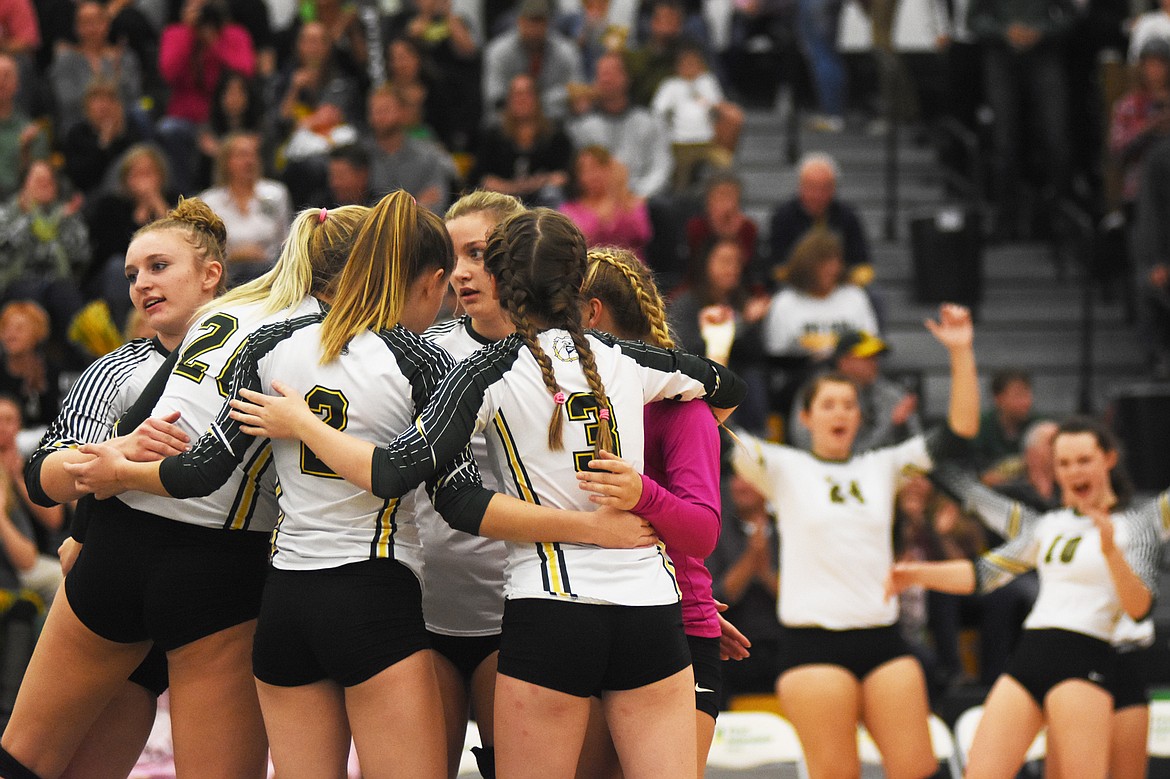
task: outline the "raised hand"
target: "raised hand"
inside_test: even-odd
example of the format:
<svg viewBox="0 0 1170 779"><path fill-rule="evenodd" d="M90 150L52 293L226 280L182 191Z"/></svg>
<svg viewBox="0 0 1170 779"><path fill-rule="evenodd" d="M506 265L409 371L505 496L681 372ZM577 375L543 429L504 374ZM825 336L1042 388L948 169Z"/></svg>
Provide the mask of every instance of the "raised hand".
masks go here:
<svg viewBox="0 0 1170 779"><path fill-rule="evenodd" d="M955 304L943 304L939 310L938 321L928 320L924 322L926 327L939 342L950 351L961 349L970 349L973 344L974 330L970 310L966 307Z"/></svg>

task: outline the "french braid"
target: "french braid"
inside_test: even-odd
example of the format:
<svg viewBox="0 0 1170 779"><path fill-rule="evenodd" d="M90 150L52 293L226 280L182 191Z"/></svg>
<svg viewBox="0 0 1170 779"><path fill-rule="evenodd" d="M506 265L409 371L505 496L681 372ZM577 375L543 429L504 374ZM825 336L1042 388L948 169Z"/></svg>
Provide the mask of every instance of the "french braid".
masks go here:
<svg viewBox="0 0 1170 779"><path fill-rule="evenodd" d="M583 297L600 299L622 332L617 335L643 340L661 348L674 348L675 344L669 330L663 301L649 269L628 250L610 247L589 250L589 266L583 290Z"/></svg>

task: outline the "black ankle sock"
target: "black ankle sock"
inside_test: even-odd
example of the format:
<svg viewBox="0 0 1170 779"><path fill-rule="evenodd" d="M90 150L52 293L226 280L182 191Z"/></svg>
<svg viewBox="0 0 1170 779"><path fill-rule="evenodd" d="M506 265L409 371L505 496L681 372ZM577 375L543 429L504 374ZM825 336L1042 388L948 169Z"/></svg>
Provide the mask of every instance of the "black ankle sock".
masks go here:
<svg viewBox="0 0 1170 779"><path fill-rule="evenodd" d="M495 779L496 775L494 761L494 747L473 747L471 750L476 760L480 773L484 779Z"/></svg>

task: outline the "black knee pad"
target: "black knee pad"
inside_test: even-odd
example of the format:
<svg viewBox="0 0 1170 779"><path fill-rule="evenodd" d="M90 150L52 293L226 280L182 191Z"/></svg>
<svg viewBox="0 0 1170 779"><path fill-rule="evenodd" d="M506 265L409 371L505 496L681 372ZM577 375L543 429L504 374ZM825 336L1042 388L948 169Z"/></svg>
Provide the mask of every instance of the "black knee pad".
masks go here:
<svg viewBox="0 0 1170 779"><path fill-rule="evenodd" d="M485 779L496 779L496 774L494 760L494 747L473 747L471 750L476 760L481 776Z"/></svg>

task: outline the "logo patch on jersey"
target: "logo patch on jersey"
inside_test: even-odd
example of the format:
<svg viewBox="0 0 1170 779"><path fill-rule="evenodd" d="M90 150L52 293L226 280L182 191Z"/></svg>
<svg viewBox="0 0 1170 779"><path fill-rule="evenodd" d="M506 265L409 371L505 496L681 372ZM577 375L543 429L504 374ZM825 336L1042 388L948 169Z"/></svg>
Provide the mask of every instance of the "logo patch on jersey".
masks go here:
<svg viewBox="0 0 1170 779"><path fill-rule="evenodd" d="M571 338L567 336L558 336L553 339L553 351L556 358L561 361L568 363L577 361L579 357L574 344Z"/></svg>

